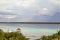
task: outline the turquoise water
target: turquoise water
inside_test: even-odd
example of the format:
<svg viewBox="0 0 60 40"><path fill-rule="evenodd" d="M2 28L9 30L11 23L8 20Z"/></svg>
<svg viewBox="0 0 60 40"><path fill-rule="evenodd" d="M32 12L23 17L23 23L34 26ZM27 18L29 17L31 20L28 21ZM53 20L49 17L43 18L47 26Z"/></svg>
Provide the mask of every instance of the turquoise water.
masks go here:
<svg viewBox="0 0 60 40"><path fill-rule="evenodd" d="M7 31L9 28L9 32L14 31L16 31L16 28L21 28L21 32L24 33L22 34L29 38L34 39L32 38L37 38L43 35L50 35L56 33L60 28L60 24L0 24L0 28L4 30L5 31Z"/></svg>

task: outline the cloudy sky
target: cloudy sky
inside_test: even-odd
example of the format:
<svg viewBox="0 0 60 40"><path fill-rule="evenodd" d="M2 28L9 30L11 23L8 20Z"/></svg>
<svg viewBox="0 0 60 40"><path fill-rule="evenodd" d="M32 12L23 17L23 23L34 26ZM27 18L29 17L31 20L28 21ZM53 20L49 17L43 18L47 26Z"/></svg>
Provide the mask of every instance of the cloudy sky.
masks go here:
<svg viewBox="0 0 60 40"><path fill-rule="evenodd" d="M15 22L54 22L52 21L56 22L60 22L60 0L0 0L0 22L8 22L6 21Z"/></svg>

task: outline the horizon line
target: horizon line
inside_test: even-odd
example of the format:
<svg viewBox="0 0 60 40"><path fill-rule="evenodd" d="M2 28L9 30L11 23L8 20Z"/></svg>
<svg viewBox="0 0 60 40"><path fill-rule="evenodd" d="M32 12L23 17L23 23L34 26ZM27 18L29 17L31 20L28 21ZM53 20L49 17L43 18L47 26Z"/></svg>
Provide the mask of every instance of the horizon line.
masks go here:
<svg viewBox="0 0 60 40"><path fill-rule="evenodd" d="M0 22L0 24L60 24L60 22Z"/></svg>

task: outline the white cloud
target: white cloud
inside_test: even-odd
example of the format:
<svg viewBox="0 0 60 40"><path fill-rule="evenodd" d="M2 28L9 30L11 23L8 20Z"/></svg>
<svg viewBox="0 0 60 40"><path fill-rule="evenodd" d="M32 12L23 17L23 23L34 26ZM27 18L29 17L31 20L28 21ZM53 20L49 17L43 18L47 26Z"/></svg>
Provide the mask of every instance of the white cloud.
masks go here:
<svg viewBox="0 0 60 40"><path fill-rule="evenodd" d="M37 16L38 15L46 15L53 16L54 14L54 9L52 8L41 8L39 9L38 10Z"/></svg>
<svg viewBox="0 0 60 40"><path fill-rule="evenodd" d="M6 9L10 8L14 7L14 5L17 0L0 0L0 11L12 12L12 10L8 10Z"/></svg>
<svg viewBox="0 0 60 40"><path fill-rule="evenodd" d="M17 2L16 1L16 6L17 6L21 7L20 6L24 7L28 7L32 5L33 2L34 4L35 0L23 0L25 1L21 0Z"/></svg>
<svg viewBox="0 0 60 40"><path fill-rule="evenodd" d="M26 8L31 7L31 5L36 1L34 0L0 0L0 11L7 12L15 12L20 10L20 7ZM19 9L17 10L11 10L13 9L9 10L7 9L11 8L14 8L15 7Z"/></svg>
<svg viewBox="0 0 60 40"><path fill-rule="evenodd" d="M47 8L43 8L38 11L40 13L38 14L48 15L49 9Z"/></svg>
<svg viewBox="0 0 60 40"><path fill-rule="evenodd" d="M28 7L30 5L29 2L25 1L19 1L16 3L16 7Z"/></svg>
<svg viewBox="0 0 60 40"><path fill-rule="evenodd" d="M24 8L26 8L26 9L28 8L29 9L31 6L33 6L32 9L34 9L34 12L36 10L37 11L38 10L39 13L35 13L35 14L32 13L33 11L31 12L32 15L39 15L39 14L43 14L43 15L52 15L53 13L52 11L54 11L54 9L52 8L53 6L52 5L45 5L43 1L40 0L37 0L37 1L40 1L41 3L36 3L36 0L0 0L0 11L11 12L14 13L17 12L17 14L20 14L20 15L23 14L23 13L20 12L22 10L20 9L21 6L23 8L23 12L24 12ZM51 2L51 3L59 3L60 2L59 0L57 1L57 0L49 0L49 2ZM19 8L17 10L13 10L11 9L11 10L8 10L8 8L13 8L16 7L16 8ZM44 7L42 8L42 5L47 6L47 7ZM37 4L41 4L41 5L37 5ZM48 1L47 2L48 4L50 4L50 3L48 3ZM51 6L48 8L48 6ZM33 5L35 5L34 7ZM25 10L26 12L27 10ZM36 3L36 4L35 3ZM50 8L51 8L51 9ZM51 12L52 12L52 13ZM27 14L28 14L28 13Z"/></svg>
<svg viewBox="0 0 60 40"><path fill-rule="evenodd" d="M16 15L5 15L4 18L6 18L11 19L16 17Z"/></svg>
<svg viewBox="0 0 60 40"><path fill-rule="evenodd" d="M12 7L16 7L14 6L20 7L21 6L26 7L30 5L36 1L34 0L0 0L0 7L7 8Z"/></svg>
<svg viewBox="0 0 60 40"><path fill-rule="evenodd" d="M60 4L60 0L48 0L54 4Z"/></svg>
<svg viewBox="0 0 60 40"><path fill-rule="evenodd" d="M4 12L15 13L15 10L8 10L7 8L1 7L0 8L0 12Z"/></svg>
<svg viewBox="0 0 60 40"><path fill-rule="evenodd" d="M12 19L17 17L17 15L0 15L0 17L7 18L8 19Z"/></svg>

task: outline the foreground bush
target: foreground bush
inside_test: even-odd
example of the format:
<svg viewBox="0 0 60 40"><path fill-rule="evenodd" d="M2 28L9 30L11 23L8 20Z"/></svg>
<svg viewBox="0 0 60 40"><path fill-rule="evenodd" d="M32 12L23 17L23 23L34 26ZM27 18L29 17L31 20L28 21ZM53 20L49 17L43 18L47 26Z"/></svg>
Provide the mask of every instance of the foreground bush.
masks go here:
<svg viewBox="0 0 60 40"><path fill-rule="evenodd" d="M60 40L60 31L58 31L58 32L52 35L45 36L44 34L41 38L35 39L38 40Z"/></svg>
<svg viewBox="0 0 60 40"><path fill-rule="evenodd" d="M30 40L23 35L21 34L23 33L15 32L4 32L4 31L0 29L0 40Z"/></svg>

